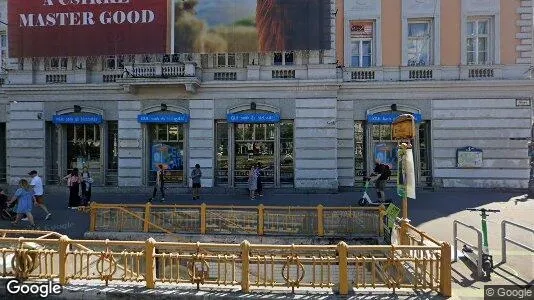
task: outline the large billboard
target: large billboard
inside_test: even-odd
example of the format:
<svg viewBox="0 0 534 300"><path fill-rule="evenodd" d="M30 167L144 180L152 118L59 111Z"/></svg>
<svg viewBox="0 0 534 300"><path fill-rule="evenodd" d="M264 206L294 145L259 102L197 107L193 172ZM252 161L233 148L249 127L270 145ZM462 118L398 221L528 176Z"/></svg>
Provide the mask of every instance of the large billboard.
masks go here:
<svg viewBox="0 0 534 300"><path fill-rule="evenodd" d="M188 53L262 52L292 50L311 50L330 49L330 35L331 13L330 0L8 0L8 17L9 57L94 56L98 55L137 54Z"/></svg>
<svg viewBox="0 0 534 300"><path fill-rule="evenodd" d="M178 53L259 52L291 50L309 50L330 49L330 25L331 13L329 0L174 0L174 51Z"/></svg>
<svg viewBox="0 0 534 300"><path fill-rule="evenodd" d="M8 18L9 52L10 57L82 56L122 54L160 53L168 53L169 5L169 0L8 0Z"/></svg>

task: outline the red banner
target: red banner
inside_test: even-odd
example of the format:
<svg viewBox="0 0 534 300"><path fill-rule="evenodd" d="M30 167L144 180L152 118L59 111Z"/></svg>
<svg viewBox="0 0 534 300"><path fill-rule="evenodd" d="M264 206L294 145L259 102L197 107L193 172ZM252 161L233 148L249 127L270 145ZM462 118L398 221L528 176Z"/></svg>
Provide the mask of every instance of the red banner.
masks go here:
<svg viewBox="0 0 534 300"><path fill-rule="evenodd" d="M16 57L90 56L101 55L167 53L168 29L168 0L8 0L8 19L9 57Z"/></svg>

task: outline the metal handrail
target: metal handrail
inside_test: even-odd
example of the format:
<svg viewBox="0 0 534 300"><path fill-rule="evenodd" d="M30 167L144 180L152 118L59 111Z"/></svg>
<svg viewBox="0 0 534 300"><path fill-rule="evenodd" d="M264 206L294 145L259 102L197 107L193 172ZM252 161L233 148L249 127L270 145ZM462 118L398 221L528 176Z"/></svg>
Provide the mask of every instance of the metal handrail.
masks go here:
<svg viewBox="0 0 534 300"><path fill-rule="evenodd" d="M532 248L521 243L508 238L506 235L506 225L508 224L524 230L534 234L534 229L526 227L526 226L505 220L501 222L501 232L502 254L502 262L505 263L507 259L507 255L506 242L508 242L531 252L534 252L534 248Z"/></svg>
<svg viewBox="0 0 534 300"><path fill-rule="evenodd" d="M475 246L459 238L458 237L458 224L463 226L476 232L477 234L477 275L479 279L483 276L482 259L482 253L483 255L482 246L482 232L475 227L464 223L454 219L453 225L453 229L454 241L453 239L454 247L454 261L456 262L458 258L458 246L457 248L458 241L462 242L466 245L470 246L471 248L475 248Z"/></svg>

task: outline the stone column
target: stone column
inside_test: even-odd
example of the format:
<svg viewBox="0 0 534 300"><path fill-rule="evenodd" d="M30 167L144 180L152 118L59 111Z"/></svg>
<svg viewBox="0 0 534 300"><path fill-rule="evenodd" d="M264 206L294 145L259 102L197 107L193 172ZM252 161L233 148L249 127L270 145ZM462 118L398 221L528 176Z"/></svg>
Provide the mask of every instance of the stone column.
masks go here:
<svg viewBox="0 0 534 300"><path fill-rule="evenodd" d="M189 144L189 174L196 164L201 165L202 175L202 187L214 187L214 151L214 100L191 100L189 105L190 111L189 138L188 140ZM189 186L191 186L193 182L189 181Z"/></svg>
<svg viewBox="0 0 534 300"><path fill-rule="evenodd" d="M355 178L355 162L354 153L355 149L354 138L354 119L353 100L348 101L338 101L337 106L337 132L338 144L337 142L338 149L337 158L338 180L340 186L354 186Z"/></svg>
<svg viewBox="0 0 534 300"><path fill-rule="evenodd" d="M142 186L143 157L142 128L141 124L137 121L137 117L140 112L141 104L139 101L118 101L118 134L119 138L118 145L118 186Z"/></svg>
<svg viewBox="0 0 534 300"><path fill-rule="evenodd" d="M8 183L11 185L17 185L19 180L23 178L29 179L28 172L34 169L42 176L44 181L46 180L45 163L45 121L38 118L38 114L43 112L44 106L44 102L11 102L9 106L9 111L7 121L7 171Z"/></svg>
<svg viewBox="0 0 534 300"><path fill-rule="evenodd" d="M337 117L336 102L336 98L324 98L322 99L296 99L295 136L295 188L304 188L333 189L338 189L337 154L337 136L336 121Z"/></svg>

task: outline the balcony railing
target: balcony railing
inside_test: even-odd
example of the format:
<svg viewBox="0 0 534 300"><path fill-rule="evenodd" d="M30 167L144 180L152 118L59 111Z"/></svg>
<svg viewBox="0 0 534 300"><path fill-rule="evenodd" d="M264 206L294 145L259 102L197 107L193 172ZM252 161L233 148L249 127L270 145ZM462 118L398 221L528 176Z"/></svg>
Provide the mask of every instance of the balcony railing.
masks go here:
<svg viewBox="0 0 534 300"><path fill-rule="evenodd" d="M194 63L164 63L157 62L153 63L142 63L136 64L132 66L126 66L125 70L129 75L130 77L147 78L167 78L186 77L190 77L195 76L195 67Z"/></svg>

